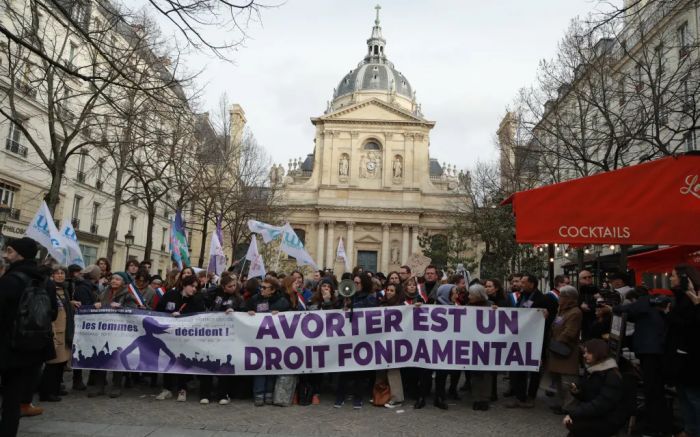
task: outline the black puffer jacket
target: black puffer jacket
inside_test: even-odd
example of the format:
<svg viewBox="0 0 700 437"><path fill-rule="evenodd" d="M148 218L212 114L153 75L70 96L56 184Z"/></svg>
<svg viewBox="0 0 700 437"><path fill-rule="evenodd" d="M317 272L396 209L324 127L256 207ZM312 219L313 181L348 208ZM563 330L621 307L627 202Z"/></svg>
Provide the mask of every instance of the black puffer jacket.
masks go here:
<svg viewBox="0 0 700 437"><path fill-rule="evenodd" d="M40 273L34 260L23 260L12 263L0 280L0 370L37 365L56 357L53 342L49 343L46 348L38 351L18 351L11 348L11 340L10 336L14 326L20 298L26 286L23 280L14 273L20 272L25 274L31 278L39 280L47 279ZM52 319L56 318L58 309L55 290L47 286L47 290L52 304Z"/></svg>
<svg viewBox="0 0 700 437"><path fill-rule="evenodd" d="M73 295L73 299L80 302L82 306L83 305L92 306L97 302L99 294L98 285L86 279L80 279L75 282L74 290Z"/></svg>
<svg viewBox="0 0 700 437"><path fill-rule="evenodd" d="M614 359L610 358L588 368L586 372L577 385L579 393L572 393L580 402L569 415L575 421L579 419L585 419L589 421L593 419L608 423L614 427L622 427L627 419L626 409L623 400L624 396L623 381Z"/></svg>
<svg viewBox="0 0 700 437"><path fill-rule="evenodd" d="M180 290L173 288L164 294L164 295L159 301L156 307L156 311L171 313L178 312L181 314L189 314L203 312L207 311L205 301L201 293L197 292L192 297L185 297Z"/></svg>
<svg viewBox="0 0 700 437"><path fill-rule="evenodd" d="M280 312L289 310L291 306L289 301L286 296L283 295L282 291L278 290L268 298L263 297L261 293L258 293L252 296L247 302L247 310L261 313L264 312L280 311Z"/></svg>
<svg viewBox="0 0 700 437"><path fill-rule="evenodd" d="M668 316L667 355L666 363L668 376L671 382L689 386L700 387L700 341L697 336L700 331L700 305L694 305L684 291L673 289L675 301Z"/></svg>

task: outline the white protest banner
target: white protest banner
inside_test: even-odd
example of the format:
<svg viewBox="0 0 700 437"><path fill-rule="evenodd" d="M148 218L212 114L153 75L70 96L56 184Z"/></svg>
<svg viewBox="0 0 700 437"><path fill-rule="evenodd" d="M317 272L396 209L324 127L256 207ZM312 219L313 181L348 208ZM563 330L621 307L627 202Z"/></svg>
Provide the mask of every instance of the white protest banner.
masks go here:
<svg viewBox="0 0 700 437"><path fill-rule="evenodd" d="M282 227L275 226L265 223L251 219L247 222L249 230L253 233L257 233L261 235L263 239L264 243L268 243L282 234Z"/></svg>
<svg viewBox="0 0 700 437"><path fill-rule="evenodd" d="M280 250L296 259L298 265L308 265L317 270L318 268L315 262L305 249L303 244L288 222L282 228L283 233L282 240L280 247Z"/></svg>
<svg viewBox="0 0 700 437"><path fill-rule="evenodd" d="M406 367L457 370L537 371L541 363L544 323L544 314L541 310L520 308L493 309L485 307L422 305L355 309L352 313L339 310L290 312L274 314L259 312L252 316L246 313L212 313L175 317L165 314L141 310L80 309L75 319L73 368L203 374L289 374L367 370Z"/></svg>
<svg viewBox="0 0 700 437"><path fill-rule="evenodd" d="M42 201L39 209L25 231L25 236L33 239L47 249L49 254L61 265L66 265L67 257L67 250L64 238L61 235L56 227L51 214L45 201Z"/></svg>
<svg viewBox="0 0 700 437"><path fill-rule="evenodd" d="M60 234L63 237L66 248L67 259L66 260L66 265L76 264L82 268L86 267L84 261L79 245L75 231L70 220L66 218L63 221Z"/></svg>

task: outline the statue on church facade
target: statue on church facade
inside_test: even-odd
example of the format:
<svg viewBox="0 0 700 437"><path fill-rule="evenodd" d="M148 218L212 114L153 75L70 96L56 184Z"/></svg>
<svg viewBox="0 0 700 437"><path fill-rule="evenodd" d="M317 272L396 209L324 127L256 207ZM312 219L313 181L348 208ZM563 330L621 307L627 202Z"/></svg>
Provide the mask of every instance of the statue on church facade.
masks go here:
<svg viewBox="0 0 700 437"><path fill-rule="evenodd" d="M396 179L401 179L403 176L403 170L402 159L400 155L396 155L392 166L393 178Z"/></svg>
<svg viewBox="0 0 700 437"><path fill-rule="evenodd" d="M347 177L349 174L349 158L347 154L343 154L340 159L339 164L339 176Z"/></svg>

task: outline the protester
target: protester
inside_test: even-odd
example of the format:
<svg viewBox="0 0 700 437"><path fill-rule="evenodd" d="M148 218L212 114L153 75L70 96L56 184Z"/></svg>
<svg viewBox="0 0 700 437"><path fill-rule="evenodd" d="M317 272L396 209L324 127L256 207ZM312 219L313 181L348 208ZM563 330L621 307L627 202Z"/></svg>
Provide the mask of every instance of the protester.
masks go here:
<svg viewBox="0 0 700 437"><path fill-rule="evenodd" d="M627 319L635 324L635 328L632 338L632 349L639 360L642 373L645 402L645 411L643 417L645 432L653 434L662 434L670 432L671 413L668 409L665 399L663 375L664 371L665 335L667 328L664 313L665 307L655 305L646 288L638 287L639 298L634 302L614 306L612 310L614 314L627 314ZM621 281L618 276L614 276L613 287L620 285Z"/></svg>
<svg viewBox="0 0 700 437"><path fill-rule="evenodd" d="M290 310L290 301L286 298L278 280L272 277L266 277L260 286L260 292L252 296L247 302L247 306L248 314L253 315L257 313L270 313L275 314L279 312ZM273 402L273 393L276 375L255 375L253 379L253 385L254 405L259 407L266 404L271 405Z"/></svg>
<svg viewBox="0 0 700 437"><path fill-rule="evenodd" d="M385 383L389 385L390 395L389 401L383 404L385 408L393 408L402 407L404 400L404 394L400 368L395 368L384 370L378 370L375 382L375 387L377 383ZM385 299L380 306L394 306L403 305L403 294L400 286L392 281L392 273L388 278L385 290ZM398 281L398 274L393 271ZM375 406L377 404L375 399Z"/></svg>
<svg viewBox="0 0 700 437"><path fill-rule="evenodd" d="M496 279L489 279L485 281L484 286L486 290L489 299L496 307L501 308L506 308L511 306L509 300L500 280Z"/></svg>
<svg viewBox="0 0 700 437"><path fill-rule="evenodd" d="M21 344L13 346L13 340L9 334L13 332L13 327L18 316L21 296L31 280L39 286L45 286L46 277L41 274L34 259L39 251L35 240L25 237L7 242L3 257L8 266L0 281L0 332L4 334L0 336L0 379L2 383L2 411L0 421L0 435L12 437L17 434L21 411L22 397L25 389L31 394L36 385L42 363L55 358L55 351L51 339L47 336L44 344ZM25 401L24 411L29 415L41 414L43 410ZM55 319L58 310L55 298L45 302L52 308L46 308ZM46 290L50 297L50 290Z"/></svg>
<svg viewBox="0 0 700 437"><path fill-rule="evenodd" d="M595 320L588 329L588 336L591 338L599 338L608 342L612 324L612 308L604 303L604 302L601 298L600 301L595 303ZM582 333L582 339L584 338Z"/></svg>
<svg viewBox="0 0 700 437"><path fill-rule="evenodd" d="M352 385L353 405L354 410L363 408L363 394L369 390L369 381L371 372L363 371L353 371L351 372L343 372L338 377L338 384L336 390L335 408L340 408L344 405L346 392L348 383ZM376 307L378 304L373 288L372 278L367 272L353 276L353 280L356 287L356 293L351 297L344 299L343 305L344 311L351 311L350 318L354 309Z"/></svg>
<svg viewBox="0 0 700 437"><path fill-rule="evenodd" d="M538 278L532 274L524 274L521 281L522 291L516 307L523 308L528 308L544 310L545 322L545 326L543 344L543 356L546 349L550 326L556 315L557 308L551 306L554 302L552 299L548 298L537 288ZM511 372L510 375L513 393L516 398L514 401L506 405L509 408L533 408L535 399L539 388L540 376L540 372Z"/></svg>
<svg viewBox="0 0 700 437"><path fill-rule="evenodd" d="M54 268L52 274L52 283L55 288L55 297L57 305L57 316L52 324L55 353L56 357L46 362L43 371L39 389L41 401L56 402L61 400L60 396L68 394L60 389L64 369L71 356L71 351L74 329L74 309L73 300L70 291L66 285L66 269L60 266Z"/></svg>
<svg viewBox="0 0 700 437"><path fill-rule="evenodd" d="M294 286L295 290L301 294L303 298L304 303L308 303L313 293L311 288L305 288L305 284L304 277L303 273L298 270L294 270L290 275L295 279Z"/></svg>
<svg viewBox="0 0 700 437"><path fill-rule="evenodd" d="M172 295L170 298L175 300L169 300L165 305L166 308L173 307L176 309L171 314L176 317L183 315L193 314L206 311L206 307L204 298L198 291L199 284L197 276L190 275L183 278L180 282L180 293L177 297ZM187 382L192 378L188 375L176 375L177 402L185 402L187 398ZM204 384L200 384L200 404L208 404L210 395L211 385L211 376L204 376ZM168 305L173 302L175 305Z"/></svg>
<svg viewBox="0 0 700 437"><path fill-rule="evenodd" d="M138 271L139 271L140 265L138 260L134 259L130 259L126 262L124 271L127 273L129 280L127 283L127 285L134 282L135 276Z"/></svg>
<svg viewBox="0 0 700 437"><path fill-rule="evenodd" d="M577 383L570 386L571 395L579 401L564 418L563 423L569 429L571 437L608 437L616 434L622 427L627 419L623 402L623 381L615 360L609 357L609 349L607 343L598 339L587 340L584 346L584 359L586 366L586 373Z"/></svg>
<svg viewBox="0 0 700 437"><path fill-rule="evenodd" d="M571 402L569 390L564 388L577 380L579 373L579 339L581 327L582 313L578 306L578 292L573 286L565 285L561 281L558 298L558 313L552 325L547 362L547 369L557 395L556 402L551 408L555 414L566 414Z"/></svg>
<svg viewBox="0 0 700 437"><path fill-rule="evenodd" d="M668 315L668 328L666 348L666 361L669 365L671 381L676 386L686 435L694 437L700 436L700 342L697 337L700 330L700 298L698 291L700 287L700 273L693 267L683 264L674 267L670 277L670 283L675 301Z"/></svg>
<svg viewBox="0 0 700 437"><path fill-rule="evenodd" d="M472 371L470 374L473 401L472 408L475 411L487 411L489 408L489 401L491 397L493 372L479 371ZM484 286L480 284L473 284L468 289L468 301L467 305L479 307L490 307L494 304L488 300L488 294Z"/></svg>
<svg viewBox="0 0 700 437"><path fill-rule="evenodd" d="M592 326L596 319L597 297L598 289L594 284L594 276L589 270L581 270L578 274L579 307L582 312L582 338L584 341L588 339L593 338L590 331Z"/></svg>
<svg viewBox="0 0 700 437"><path fill-rule="evenodd" d="M130 278L126 272L117 272L112 275L109 288L102 292L98 302L95 303L95 308L110 308L114 309L125 308L138 308L139 304L134 296L129 292L127 288ZM88 393L88 397L97 397L105 394L105 389L107 372L103 371L94 371L95 386ZM121 396L122 381L124 377L124 372L113 372L112 379L112 388L109 394L109 398L116 398Z"/></svg>
<svg viewBox="0 0 700 437"><path fill-rule="evenodd" d="M425 287L425 291L428 297L430 303L435 302L436 298L437 291L440 284L437 269L437 267L433 265L430 265L425 268L423 280L424 279L423 287Z"/></svg>
<svg viewBox="0 0 700 437"><path fill-rule="evenodd" d="M406 282L411 275L411 269L408 265L404 265L400 267L399 272L399 276L402 284Z"/></svg>
<svg viewBox="0 0 700 437"><path fill-rule="evenodd" d="M112 274L111 269L111 265L110 261L106 258L99 258L96 263L100 269L100 277L99 282L100 292L104 290L108 285L111 279Z"/></svg>
<svg viewBox="0 0 700 437"><path fill-rule="evenodd" d="M82 306L92 306L98 301L99 293L99 283L101 276L101 270L99 266L95 265L88 265L82 272L81 278L75 282L72 303L75 308L79 308ZM75 391L85 391L87 388L83 381L82 369L73 369L72 389Z"/></svg>
<svg viewBox="0 0 700 437"><path fill-rule="evenodd" d="M155 291L150 285L150 278L146 270L139 270L134 277L134 285L137 291L140 295L143 300L145 307L149 309L153 307L156 295Z"/></svg>

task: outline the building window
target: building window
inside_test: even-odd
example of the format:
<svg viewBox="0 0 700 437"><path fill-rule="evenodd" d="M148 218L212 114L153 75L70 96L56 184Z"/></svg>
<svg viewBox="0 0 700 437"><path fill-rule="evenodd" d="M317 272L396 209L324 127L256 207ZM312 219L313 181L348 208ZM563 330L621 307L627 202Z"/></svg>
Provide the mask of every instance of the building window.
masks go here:
<svg viewBox="0 0 700 437"><path fill-rule="evenodd" d="M6 150L19 155L26 157L27 155L27 148L21 144L22 137L23 135L21 131L14 122L10 122L8 136L6 140Z"/></svg>
<svg viewBox="0 0 700 437"><path fill-rule="evenodd" d="M0 182L0 204L3 204L11 208L13 207L14 200L17 189L16 187Z"/></svg>
<svg viewBox="0 0 700 437"><path fill-rule="evenodd" d="M72 223L75 229L78 229L79 225L79 221L81 202L83 198L81 196L77 195L74 198L73 206L72 211Z"/></svg>
<svg viewBox="0 0 700 437"><path fill-rule="evenodd" d="M71 9L71 18L80 24L84 23L87 17L87 5L80 1L75 1Z"/></svg>
<svg viewBox="0 0 700 437"><path fill-rule="evenodd" d="M98 190L102 190L104 186L103 178L104 160L103 158L99 158L97 162L97 174L95 186Z"/></svg>
<svg viewBox="0 0 700 437"><path fill-rule="evenodd" d="M376 142L377 141L371 140L364 145L364 149L367 150L381 150L381 146Z"/></svg>
<svg viewBox="0 0 700 437"><path fill-rule="evenodd" d="M97 248L93 246L83 245L84 244L79 244L80 249L82 253L85 265L95 264L97 259Z"/></svg>
<svg viewBox="0 0 700 437"><path fill-rule="evenodd" d="M130 216L129 227L128 229L133 235L135 226L136 218L135 216Z"/></svg>
<svg viewBox="0 0 700 437"><path fill-rule="evenodd" d="M689 52L689 41L690 37L688 29L688 22L686 21L678 28L677 32L678 38L679 54L679 58L685 57Z"/></svg>
<svg viewBox="0 0 700 437"><path fill-rule="evenodd" d="M166 243L168 240L168 229L167 227L163 227L162 230L161 247L161 251L166 251L167 247Z"/></svg>
<svg viewBox="0 0 700 437"><path fill-rule="evenodd" d="M94 234L98 232L97 220L99 212L100 207L101 207L100 203L94 201L91 216L90 232Z"/></svg>
<svg viewBox="0 0 700 437"><path fill-rule="evenodd" d="M696 130L692 130L687 132L684 136L685 151L688 152L698 150L697 147L697 141Z"/></svg>
<svg viewBox="0 0 700 437"><path fill-rule="evenodd" d="M79 157L79 163L77 175L77 181L83 183L85 183L85 164L87 153L85 150L81 150Z"/></svg>

